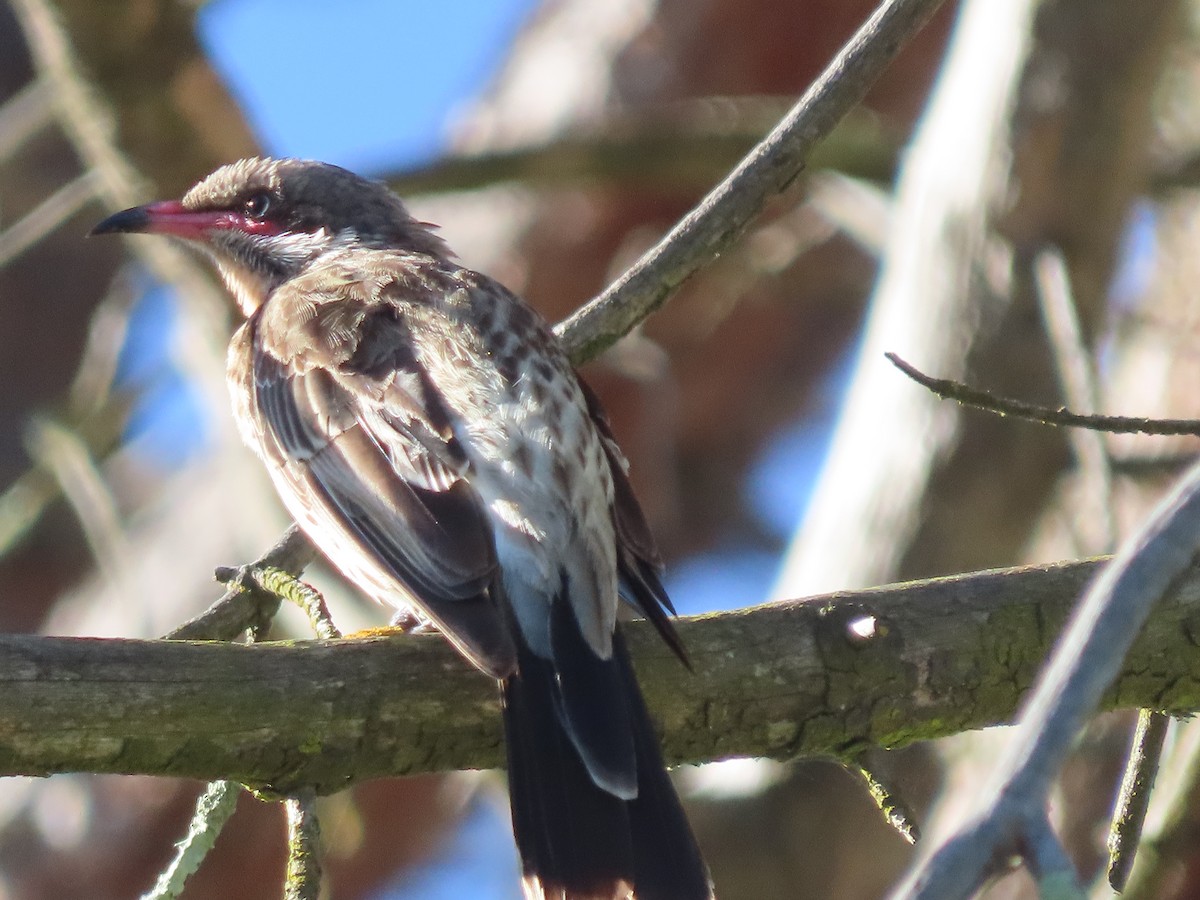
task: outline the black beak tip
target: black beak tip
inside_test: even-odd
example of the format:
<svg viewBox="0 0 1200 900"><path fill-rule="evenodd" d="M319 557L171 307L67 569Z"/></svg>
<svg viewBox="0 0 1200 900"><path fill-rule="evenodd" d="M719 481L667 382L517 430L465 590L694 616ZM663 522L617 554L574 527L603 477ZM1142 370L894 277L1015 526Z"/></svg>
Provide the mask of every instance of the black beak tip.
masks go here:
<svg viewBox="0 0 1200 900"><path fill-rule="evenodd" d="M144 231L150 225L150 215L144 207L134 207L114 214L106 218L92 228L88 234L89 237L99 235L118 233L136 233Z"/></svg>

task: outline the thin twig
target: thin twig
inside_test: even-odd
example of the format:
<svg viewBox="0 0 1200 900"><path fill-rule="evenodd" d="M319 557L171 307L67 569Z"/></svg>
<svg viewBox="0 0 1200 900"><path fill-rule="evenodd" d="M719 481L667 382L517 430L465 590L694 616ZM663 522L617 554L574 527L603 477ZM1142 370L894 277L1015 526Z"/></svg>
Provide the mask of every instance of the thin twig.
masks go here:
<svg viewBox="0 0 1200 900"><path fill-rule="evenodd" d="M217 574L218 579L232 584L227 592L202 613L168 633L165 638L171 640L232 640L250 628L270 620L278 608L281 597L263 589L253 590L249 585L238 579L239 569L220 569ZM293 524L274 546L255 561L249 568L275 568L298 576L315 557L316 551L298 527Z"/></svg>
<svg viewBox="0 0 1200 900"><path fill-rule="evenodd" d="M1134 735L1107 841L1109 860L1107 875L1109 885L1118 893L1124 890L1134 863L1141 837L1152 791L1159 767L1171 717L1152 710L1144 709L1139 711L1138 723Z"/></svg>
<svg viewBox="0 0 1200 900"><path fill-rule="evenodd" d="M1141 840L1135 864L1122 894L1123 900L1159 900L1164 897L1179 896L1178 885L1179 873L1185 871L1195 851L1195 811L1200 803L1200 719L1178 720L1170 756L1159 775L1161 784L1155 794L1155 806L1162 805L1149 820L1155 824L1147 828Z"/></svg>
<svg viewBox="0 0 1200 900"><path fill-rule="evenodd" d="M322 877L322 868L320 858L320 829L316 811L316 799L313 790L306 790L284 801L287 816L288 836L288 860L285 884L284 900L319 900Z"/></svg>
<svg viewBox="0 0 1200 900"><path fill-rule="evenodd" d="M1200 435L1200 419L1156 419L1152 418L1079 414L1064 408L1055 409L997 396L954 380L936 378L925 374L894 353L883 354L889 361L914 381L939 396L975 408L1002 416L1010 416L1045 425L1087 428L1112 433L1139 433L1159 435Z"/></svg>
<svg viewBox="0 0 1200 900"><path fill-rule="evenodd" d="M690 276L713 261L741 235L770 197L784 191L802 171L813 148L858 103L900 49L941 4L941 0L891 0L880 5L776 128L715 188L656 245L599 296L562 323L557 329L575 362L592 358L632 329L658 307Z"/></svg>
<svg viewBox="0 0 1200 900"><path fill-rule="evenodd" d="M1033 265L1046 331L1050 338L1064 396L1069 405L1087 413L1099 408L1099 387L1083 339L1071 293L1066 263L1059 249L1047 249L1038 254ZM1113 889L1121 892L1131 870L1142 830L1170 719L1161 713L1144 709L1139 711L1137 727L1126 762L1120 791L1111 822L1108 841L1108 882ZM1073 449L1081 471L1085 497L1092 507L1086 521L1099 524L1099 536L1083 548L1088 554L1113 552L1118 528L1114 517L1112 462L1102 433L1091 429L1075 429L1070 432Z"/></svg>
<svg viewBox="0 0 1200 900"><path fill-rule="evenodd" d="M1196 536L1200 531L1200 467L1198 463L1185 475L1085 593L1072 620L1055 649L1019 719L1018 731L976 813L949 839L913 871L893 897L950 900L971 896L994 870L997 861L1011 854L1021 854L1040 880L1072 888L1073 896L1082 896L1070 865L1052 832L1042 826L1049 790L1077 735L1122 667L1125 656L1154 605L1175 586L1190 568L1197 554Z"/></svg>
<svg viewBox="0 0 1200 900"><path fill-rule="evenodd" d="M899 792L890 785L887 780L881 777L877 770L868 769L865 765L857 765L852 768L864 779L870 796L884 816L885 820L908 844L915 844L920 838L920 832L914 816L903 800Z"/></svg>
<svg viewBox="0 0 1200 900"><path fill-rule="evenodd" d="M241 785L226 781L210 782L197 801L194 814L186 836L177 846L175 856L168 866L160 875L154 887L142 896L142 900L173 900L181 895L186 881L197 869L212 848L223 827L235 810L241 790Z"/></svg>
<svg viewBox="0 0 1200 900"><path fill-rule="evenodd" d="M323 640L340 638L341 633L334 623L323 596L313 588L291 573L276 567L268 566L254 566L249 569L248 575L264 589L298 606L305 614L317 638Z"/></svg>

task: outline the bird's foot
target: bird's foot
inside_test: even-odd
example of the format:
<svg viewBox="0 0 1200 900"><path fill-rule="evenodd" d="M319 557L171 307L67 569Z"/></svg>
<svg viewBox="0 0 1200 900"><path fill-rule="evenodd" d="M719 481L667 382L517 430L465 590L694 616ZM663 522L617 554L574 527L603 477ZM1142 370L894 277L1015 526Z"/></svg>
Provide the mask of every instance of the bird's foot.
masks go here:
<svg viewBox="0 0 1200 900"><path fill-rule="evenodd" d="M437 633L438 629L435 624L411 610L404 609L397 611L390 621L389 626L393 629L409 634L424 634Z"/></svg>
<svg viewBox="0 0 1200 900"><path fill-rule="evenodd" d="M433 623L411 611L402 610L397 612L386 626L379 626L358 630L345 636L349 638L364 638L386 636L392 636L398 634L426 634L437 633L437 628Z"/></svg>

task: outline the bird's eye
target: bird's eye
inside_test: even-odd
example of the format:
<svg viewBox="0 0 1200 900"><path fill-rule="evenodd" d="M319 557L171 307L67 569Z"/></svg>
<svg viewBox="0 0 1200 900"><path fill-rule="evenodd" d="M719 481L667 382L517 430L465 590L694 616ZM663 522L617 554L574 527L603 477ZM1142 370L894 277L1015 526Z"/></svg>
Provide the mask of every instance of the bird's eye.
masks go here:
<svg viewBox="0 0 1200 900"><path fill-rule="evenodd" d="M271 196L265 192L255 194L251 196L245 201L244 208L247 215L253 219L261 219L265 217L269 210L272 202Z"/></svg>

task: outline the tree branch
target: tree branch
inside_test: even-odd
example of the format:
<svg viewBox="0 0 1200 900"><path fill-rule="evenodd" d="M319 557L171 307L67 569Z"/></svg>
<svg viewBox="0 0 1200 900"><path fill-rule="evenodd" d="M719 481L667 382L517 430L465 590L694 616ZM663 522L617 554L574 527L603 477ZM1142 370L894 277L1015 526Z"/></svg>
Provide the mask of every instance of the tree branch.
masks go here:
<svg viewBox="0 0 1200 900"><path fill-rule="evenodd" d="M792 98L734 96L686 100L634 112L620 112L544 143L443 157L424 165L386 176L387 184L401 196L473 190L510 180L534 187L575 186L617 181L623 184L650 186L655 190L707 188L737 165L792 105ZM813 151L808 160L810 168L834 168L854 177L886 182L893 176L898 147L873 117L864 112L861 116L848 115Z"/></svg>
<svg viewBox="0 0 1200 900"><path fill-rule="evenodd" d="M0 773L38 775L70 771L172 775L204 779L226 778L286 792L305 785L327 792L370 777L500 765L502 756L495 690L439 637L407 636L252 645L22 636L0 636ZM867 745L895 746L1007 721L1097 561L995 571L769 605L679 622L696 674L685 671L643 622L630 623L628 632L648 701L665 730L665 754L674 763L742 756L852 755ZM1200 625L1200 573L1193 573L1161 604L1106 703L1181 711L1200 708L1200 682L1186 676ZM874 633L855 626L874 616Z"/></svg>
<svg viewBox="0 0 1200 900"><path fill-rule="evenodd" d="M1012 417L1044 425L1085 428L1094 431L1117 434L1194 435L1200 434L1200 419L1169 419L1076 413L1064 407L1053 408L995 395L955 380L935 377L922 372L895 353L884 353L885 358L908 377L940 398L952 400L964 405L1003 417Z"/></svg>

